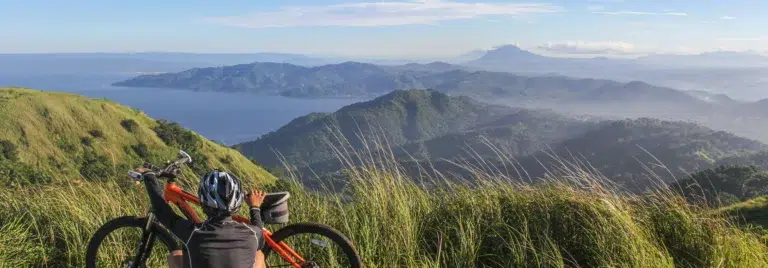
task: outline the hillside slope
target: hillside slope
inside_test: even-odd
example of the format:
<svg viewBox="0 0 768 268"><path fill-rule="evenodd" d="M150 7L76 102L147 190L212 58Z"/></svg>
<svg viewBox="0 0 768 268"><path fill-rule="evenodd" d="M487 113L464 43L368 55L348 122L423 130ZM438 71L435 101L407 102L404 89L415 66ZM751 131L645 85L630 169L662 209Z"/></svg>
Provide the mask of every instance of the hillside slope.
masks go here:
<svg viewBox="0 0 768 268"><path fill-rule="evenodd" d="M493 159L497 160L514 157L520 157L536 153L569 138L582 135L587 131L598 126L598 122L577 120L548 110L513 109L514 111L497 119L485 122L481 122L467 130L448 134L424 141L414 142L392 151L403 159L414 157L418 159L441 159L474 158Z"/></svg>
<svg viewBox="0 0 768 268"><path fill-rule="evenodd" d="M274 132L269 133L254 141L240 144L236 146L243 154L254 159L259 163L268 166L280 165L280 161L272 151L280 152L290 164L301 165L324 161L336 158L333 144L340 149L348 149L340 145L348 143L350 148L360 150L365 143L369 146L378 138L380 143L385 143L390 146L397 146L412 142L425 140L466 129L484 120L490 120L508 113L513 109L507 107L490 105L478 102L466 97L453 97L431 90L408 90L393 92L370 101L362 102L346 106L333 113L317 113L297 118ZM338 142L345 138L347 142Z"/></svg>
<svg viewBox="0 0 768 268"><path fill-rule="evenodd" d="M766 149L766 145L756 141L740 137L724 131L716 131L694 123L643 118L640 119L615 121L590 131L581 136L567 140L556 146L547 154L553 154L566 160L573 161L576 157L612 180L624 184L628 187L640 186L644 187L655 182L647 179L653 171L662 180L671 180L670 175L681 176L699 169L712 167L719 160L730 156L757 152ZM547 173L541 167L539 161L556 166L560 164L545 153L520 162L534 174Z"/></svg>
<svg viewBox="0 0 768 268"><path fill-rule="evenodd" d="M123 178L128 170L146 161L157 163L174 158L180 148L188 151L196 161L190 170L200 174L211 167L219 167L232 171L249 180L260 182L268 182L274 180L272 176L233 149L223 147L177 125L162 121L156 121L139 111L102 99L91 99L73 94L44 92L20 88L0 88L0 143L4 149L0 161L0 175L19 184L49 183L84 179L94 181L106 180L116 177Z"/></svg>

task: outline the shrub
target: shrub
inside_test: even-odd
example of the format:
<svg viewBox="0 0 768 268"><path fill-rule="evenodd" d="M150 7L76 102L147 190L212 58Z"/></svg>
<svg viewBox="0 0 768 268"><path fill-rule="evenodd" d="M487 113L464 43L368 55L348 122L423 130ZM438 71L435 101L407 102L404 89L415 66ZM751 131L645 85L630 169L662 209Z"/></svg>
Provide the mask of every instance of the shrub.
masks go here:
<svg viewBox="0 0 768 268"><path fill-rule="evenodd" d="M4 159L14 161L18 160L18 153L16 145L11 142L7 140L0 140L0 156Z"/></svg>
<svg viewBox="0 0 768 268"><path fill-rule="evenodd" d="M93 140L92 138L88 137L81 137L81 143L85 146L90 146L92 144Z"/></svg>
<svg viewBox="0 0 768 268"><path fill-rule="evenodd" d="M138 124L135 120L131 119L124 119L126 120L122 120L121 123L120 123L123 128L129 132L134 132L137 128L138 130Z"/></svg>
<svg viewBox="0 0 768 268"><path fill-rule="evenodd" d="M91 130L87 132L93 137L96 138L101 138L105 135L104 134L101 130L95 129Z"/></svg>
<svg viewBox="0 0 768 268"><path fill-rule="evenodd" d="M57 146L62 150L68 153L72 153L77 151L77 144L65 138L59 138L57 141Z"/></svg>
<svg viewBox="0 0 768 268"><path fill-rule="evenodd" d="M147 146L147 145L143 143L138 143L140 144L132 145L130 146L133 151L140 157L144 159L148 158L150 155L150 151Z"/></svg>
<svg viewBox="0 0 768 268"><path fill-rule="evenodd" d="M43 117L47 119L51 119L50 112L50 111L46 106L41 113Z"/></svg>
<svg viewBox="0 0 768 268"><path fill-rule="evenodd" d="M190 131L182 127L177 123L170 123L165 120L157 120L158 125L153 129L159 138L164 141L167 145L179 148L186 151L195 161L188 166L197 174L200 175L208 172L208 168L206 164L208 160L208 157L200 152L200 148L202 145L202 140L196 135Z"/></svg>
<svg viewBox="0 0 768 268"><path fill-rule="evenodd" d="M234 160L231 156L232 155L227 155L223 158L220 158L220 160L223 164L227 164L227 165L231 164Z"/></svg>
<svg viewBox="0 0 768 268"><path fill-rule="evenodd" d="M89 150L87 150L84 155L82 164L80 170L80 174L85 178L91 180L98 180L107 178L112 176L115 174L113 166L111 161L107 157L103 155L99 155Z"/></svg>
<svg viewBox="0 0 768 268"><path fill-rule="evenodd" d="M158 125L153 129L156 133L159 138L164 141L167 145L176 147L180 147L189 150L192 148L197 147L200 141L192 132L185 129L175 122L171 123L165 120L158 120Z"/></svg>
<svg viewBox="0 0 768 268"><path fill-rule="evenodd" d="M19 162L13 162L5 160L0 160L0 177L10 182L12 186L25 186L45 184L52 182L52 177L45 172L37 169L27 164Z"/></svg>

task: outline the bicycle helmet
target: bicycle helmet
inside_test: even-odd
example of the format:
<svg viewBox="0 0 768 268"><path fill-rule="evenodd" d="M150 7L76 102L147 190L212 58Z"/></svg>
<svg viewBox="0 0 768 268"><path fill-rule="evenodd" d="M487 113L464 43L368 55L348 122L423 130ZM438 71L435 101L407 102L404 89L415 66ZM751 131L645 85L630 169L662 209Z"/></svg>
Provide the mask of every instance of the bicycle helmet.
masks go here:
<svg viewBox="0 0 768 268"><path fill-rule="evenodd" d="M198 191L198 197L205 213L211 216L219 216L232 214L240 207L243 201L243 193L240 180L232 174L217 170L215 170L203 176Z"/></svg>

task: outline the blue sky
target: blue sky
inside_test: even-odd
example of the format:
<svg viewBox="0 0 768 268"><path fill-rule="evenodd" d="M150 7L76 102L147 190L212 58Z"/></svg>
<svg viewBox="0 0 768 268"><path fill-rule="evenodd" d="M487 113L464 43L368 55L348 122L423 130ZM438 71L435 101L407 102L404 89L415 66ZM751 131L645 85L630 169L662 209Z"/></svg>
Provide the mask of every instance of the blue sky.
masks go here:
<svg viewBox="0 0 768 268"><path fill-rule="evenodd" d="M70 1L0 0L0 53L71 52L128 52L151 51L212 52L291 52L311 54L399 58L447 57L476 49L485 49L500 45L517 43L524 48L545 54L572 56L588 55L631 56L652 53L691 53L720 50L754 50L764 53L768 48L768 1L746 0L593 0L513 1L489 0L386 0L382 1L324 0L299 0L279 1L257 0L197 1L190 0Z"/></svg>

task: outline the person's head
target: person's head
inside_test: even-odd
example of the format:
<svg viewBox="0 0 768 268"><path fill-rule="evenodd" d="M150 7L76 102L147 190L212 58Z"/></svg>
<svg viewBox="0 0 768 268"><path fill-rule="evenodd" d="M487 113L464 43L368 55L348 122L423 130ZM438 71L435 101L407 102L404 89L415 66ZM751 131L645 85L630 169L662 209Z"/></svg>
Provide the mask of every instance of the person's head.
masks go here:
<svg viewBox="0 0 768 268"><path fill-rule="evenodd" d="M204 212L210 217L222 217L231 215L240 207L243 201L243 193L240 180L235 176L219 170L215 170L203 176L198 189L198 196Z"/></svg>

